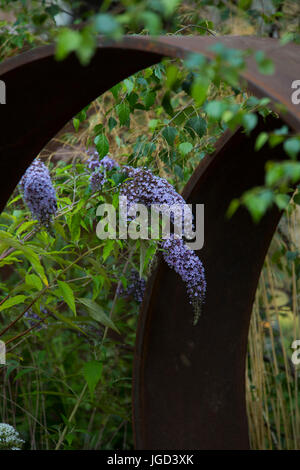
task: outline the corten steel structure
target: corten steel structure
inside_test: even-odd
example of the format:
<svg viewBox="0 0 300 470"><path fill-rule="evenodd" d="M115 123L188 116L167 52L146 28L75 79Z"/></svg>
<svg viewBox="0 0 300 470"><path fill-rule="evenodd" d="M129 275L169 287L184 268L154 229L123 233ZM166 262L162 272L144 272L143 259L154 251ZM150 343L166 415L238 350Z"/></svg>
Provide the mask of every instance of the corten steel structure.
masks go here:
<svg viewBox="0 0 300 470"><path fill-rule="evenodd" d="M247 449L249 445L245 400L245 361L249 322L257 284L264 259L281 214L276 208L269 210L259 224L255 225L246 210L239 209L230 220L226 220L225 213L232 198L239 197L246 189L264 183L264 166L266 161L286 158L280 146L272 150L267 146L257 153L253 149L256 136L262 129L271 130L287 123L293 131L300 131L300 106L293 105L290 98L292 81L300 78L300 48L295 45L280 46L276 40L247 37L189 37L171 36L155 38L132 36L126 36L118 43L100 39L96 53L89 65L83 68L73 54L61 63L54 60L54 46L41 47L8 60L0 65L0 79L6 82L7 104L1 108L0 163L0 202L2 210L14 188L30 163L57 132L79 111L98 96L120 81L142 69L159 62L164 57L184 57L190 52L199 52L211 58L208 46L218 42L235 49L263 50L275 63L275 75L265 77L259 73L253 60L249 59L247 69L243 75L249 91L258 97L269 96L272 101L284 104L287 110L278 119L272 118L260 123L249 138L240 130L234 133L227 133L219 140L214 154L206 157L195 171L183 192L188 203L205 203L205 244L200 254L205 266L208 286L207 299L197 326L192 325L193 314L181 279L161 261L148 283L147 290L141 311L137 335L134 365L133 414L136 449Z"/></svg>

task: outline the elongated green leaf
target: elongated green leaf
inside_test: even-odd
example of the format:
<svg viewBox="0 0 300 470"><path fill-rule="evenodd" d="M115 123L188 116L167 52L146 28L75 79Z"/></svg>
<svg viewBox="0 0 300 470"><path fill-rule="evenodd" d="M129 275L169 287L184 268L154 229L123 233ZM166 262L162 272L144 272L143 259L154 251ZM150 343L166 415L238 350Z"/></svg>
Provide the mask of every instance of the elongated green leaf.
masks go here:
<svg viewBox="0 0 300 470"><path fill-rule="evenodd" d="M64 323L65 323L70 327L75 330L79 331L87 337L86 332L76 325L76 323L75 323L67 317L66 317L58 312L59 311L52 309L54 308L49 308L49 306L46 307L56 316L54 317L56 317Z"/></svg>
<svg viewBox="0 0 300 470"><path fill-rule="evenodd" d="M99 361L93 360L86 363L85 364L83 368L83 374L86 380L91 396L92 397L93 397L94 391L102 375L102 370L103 366L102 365Z"/></svg>
<svg viewBox="0 0 300 470"><path fill-rule="evenodd" d="M114 240L110 240L108 239L105 244L104 248L103 249L103 261L107 261L106 260L112 251L114 247Z"/></svg>
<svg viewBox="0 0 300 470"><path fill-rule="evenodd" d="M76 311L75 300L74 296L73 291L70 286L66 282L62 281L58 281L58 284L62 295L65 301L75 315L76 315Z"/></svg>
<svg viewBox="0 0 300 470"><path fill-rule="evenodd" d="M32 266L37 273L41 278L45 285L48 286L48 281L44 271L44 269L40 262L38 255L30 248L28 247L23 247L21 244L20 248L22 252L23 252L25 256L32 265Z"/></svg>
<svg viewBox="0 0 300 470"><path fill-rule="evenodd" d="M41 281L39 277L37 275L33 274L27 274L25 277L25 281L28 286L36 288L38 290L42 290L43 286Z"/></svg>
<svg viewBox="0 0 300 470"><path fill-rule="evenodd" d="M28 221L24 223L17 229L16 234L17 236L22 234L25 231L29 229L34 225L36 225L36 221Z"/></svg>
<svg viewBox="0 0 300 470"><path fill-rule="evenodd" d="M27 296L23 295L17 295L15 296L10 298L3 303L0 307L0 311L2 311L9 308L24 302L26 300Z"/></svg>
<svg viewBox="0 0 300 470"><path fill-rule="evenodd" d="M79 302L85 306L86 306L88 310L91 317L100 323L118 332L119 333L118 329L117 328L113 322L105 313L101 306L91 299L82 298L77 300Z"/></svg>

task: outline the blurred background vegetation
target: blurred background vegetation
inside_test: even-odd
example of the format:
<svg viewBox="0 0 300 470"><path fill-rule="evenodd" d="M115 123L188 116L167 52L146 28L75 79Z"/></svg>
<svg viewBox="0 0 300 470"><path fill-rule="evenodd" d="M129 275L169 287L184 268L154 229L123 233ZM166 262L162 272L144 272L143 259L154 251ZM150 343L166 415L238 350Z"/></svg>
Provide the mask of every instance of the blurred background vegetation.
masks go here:
<svg viewBox="0 0 300 470"><path fill-rule="evenodd" d="M140 245L126 246L114 243L101 246L99 259L85 250L98 248L93 223L95 205L90 202L84 166L87 147L96 146L100 156L107 153L121 164L146 165L159 175L165 177L180 191L204 155L213 152L215 140L227 129L241 124L249 133L255 124L252 117L256 112L265 117L269 113L268 102L248 96L243 86L233 83L243 67L243 58L232 52L216 50L216 59L211 65L198 63L193 57L186 64L169 60L129 78L93 102L62 129L41 153L40 157L49 165L59 200L59 213L51 233L35 226L17 188L0 220L1 230L37 253L43 270L51 282L63 272L62 281L70 285L75 298L90 296L97 302L99 310L93 314L78 304L75 318L63 292L57 289L35 305L38 315L42 306L47 308L47 316L33 328L23 318L4 333L8 348L8 364L1 368L1 397L0 420L17 428L29 449L131 449L133 445L131 422L131 368L139 305L133 298L117 295L120 279L126 284L130 268L139 269L143 250ZM0 5L0 60L5 59L37 46L55 41L57 59L62 60L73 50L83 64L89 62L95 48L95 37L99 33L116 39L123 34L254 35L278 38L281 43L300 42L300 3L296 0L168 0L63 2L47 1L2 1ZM298 296L300 269L299 246L300 199L296 191L284 214L267 256L257 292L249 335L246 384L251 445L253 449L300 449L299 370L291 361L293 339L300 339ZM1 298L2 305L10 295L38 295L42 282L26 276L35 271L31 259L7 252L10 243L2 237L2 252L0 256ZM22 304L0 311L1 323L4 329L22 312ZM203 81L197 85L194 80L200 66L214 77L202 97ZM82 222L73 204L81 199L90 207ZM103 322L103 312L111 318L119 331L107 330ZM154 249L151 244L143 263L144 277ZM272 73L270 64L265 57L260 67ZM229 80L225 79L224 69L230 70ZM279 135L289 135L284 129ZM233 115L240 118L233 123Z"/></svg>

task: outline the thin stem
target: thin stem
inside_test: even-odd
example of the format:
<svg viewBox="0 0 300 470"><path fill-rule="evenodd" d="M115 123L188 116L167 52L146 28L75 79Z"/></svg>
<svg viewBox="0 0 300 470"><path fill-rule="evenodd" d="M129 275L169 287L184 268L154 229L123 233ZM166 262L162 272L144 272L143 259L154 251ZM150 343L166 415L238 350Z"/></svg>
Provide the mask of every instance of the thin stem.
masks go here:
<svg viewBox="0 0 300 470"><path fill-rule="evenodd" d="M71 423L75 415L82 400L87 388L87 383L86 383L83 388L79 397L70 415L68 422ZM67 423L54 450L59 450L59 449L65 438L68 428L68 424Z"/></svg>

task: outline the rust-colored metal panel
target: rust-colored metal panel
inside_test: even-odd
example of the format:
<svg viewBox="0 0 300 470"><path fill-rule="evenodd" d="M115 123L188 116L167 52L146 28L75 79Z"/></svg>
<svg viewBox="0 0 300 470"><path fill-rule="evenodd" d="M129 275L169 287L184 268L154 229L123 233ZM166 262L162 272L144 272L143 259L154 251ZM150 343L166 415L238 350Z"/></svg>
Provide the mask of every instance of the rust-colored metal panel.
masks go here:
<svg viewBox="0 0 300 470"><path fill-rule="evenodd" d="M274 62L276 71L273 76L264 76L259 73L253 59L248 59L248 67L244 74L249 90L259 97L266 96L286 106L286 113L281 113L281 119L272 118L260 124L251 138L247 138L240 130L233 134L227 133L218 142L216 152L203 160L184 190L184 197L191 203L205 203L205 245L200 254L206 268L208 288L207 298L198 326L192 326L192 314L183 284L177 275L161 262L148 284L148 289L142 307L137 335L134 371L133 416L137 449L245 449L249 447L245 402L245 359L249 321L257 283L266 252L281 215L276 209L270 210L258 225L254 225L247 211L240 210L228 221L224 216L230 200L252 186L263 183L265 162L269 159L283 158L284 154L279 147L271 150L266 147L256 154L252 149L258 130L276 128L284 122L300 132L300 108L291 103L291 83L300 75L300 48L295 45L280 46L276 40L247 37L189 37L171 36L155 38L135 36L126 36L119 42L106 41L100 38L97 51L90 64L83 68L73 55L62 62L55 62L53 45L42 47L8 60L0 65L0 79L5 81L7 90L7 104L0 110L0 211L4 207L11 193L29 164L63 125L92 100L121 80L142 69L158 62L164 57L183 57L190 52L200 52L211 58L208 47L219 41L232 48L263 50Z"/></svg>
<svg viewBox="0 0 300 470"><path fill-rule="evenodd" d="M207 296L199 322L193 327L193 312L186 295L184 284L179 281L179 277L162 261L149 283L142 310L137 341L135 368L135 404L136 444L138 448L159 449L245 449L249 448L245 398L245 361L249 322L258 279L268 247L281 215L276 209L268 212L259 225L254 225L247 210L238 210L232 219L227 220L225 214L231 200L253 186L263 184L265 162L270 159L280 159L283 154L280 148L253 153L256 132L247 140L242 132L238 131L233 135L227 133L219 140L215 153L200 165L185 189L184 196L189 203L203 203L205 207L205 245L199 253L206 269L207 285ZM268 123L270 129L278 124L275 120ZM258 130L265 129L267 125L261 124Z"/></svg>

